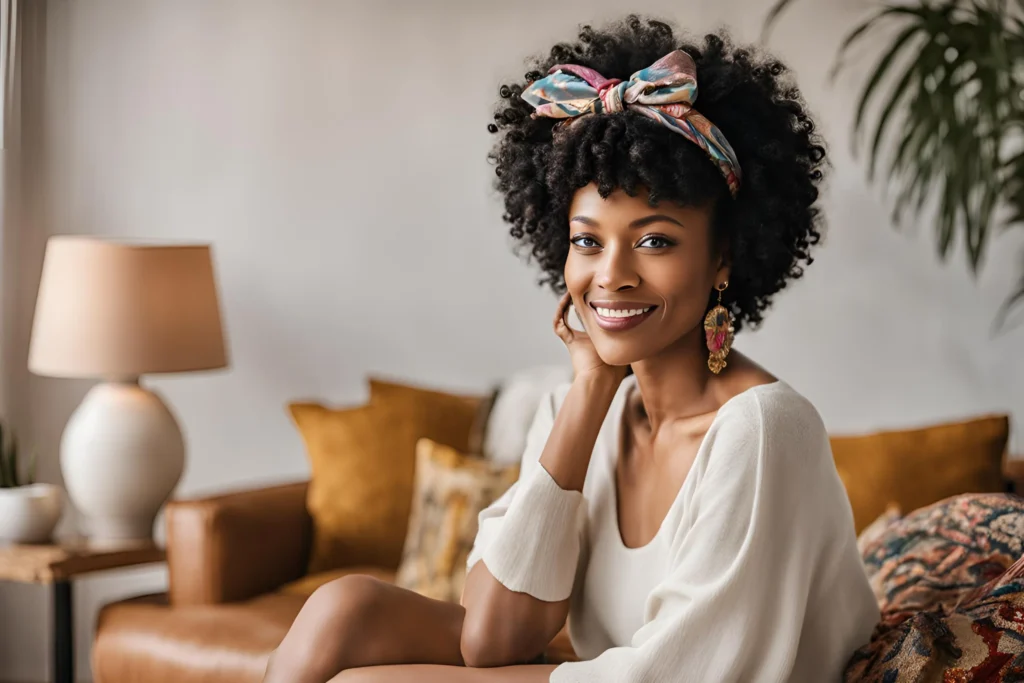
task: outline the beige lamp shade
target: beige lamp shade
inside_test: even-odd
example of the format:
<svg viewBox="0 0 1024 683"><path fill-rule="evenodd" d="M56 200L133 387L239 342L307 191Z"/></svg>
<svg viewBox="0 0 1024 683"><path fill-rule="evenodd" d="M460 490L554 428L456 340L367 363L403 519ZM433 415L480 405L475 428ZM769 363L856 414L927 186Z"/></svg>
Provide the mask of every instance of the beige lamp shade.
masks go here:
<svg viewBox="0 0 1024 683"><path fill-rule="evenodd" d="M132 378L145 374L193 371L225 367L227 363L220 312L210 248L205 245L160 245L121 243L93 237L54 236L47 243L35 314L29 356L29 369L36 374L61 377L85 377L109 379Z"/></svg>

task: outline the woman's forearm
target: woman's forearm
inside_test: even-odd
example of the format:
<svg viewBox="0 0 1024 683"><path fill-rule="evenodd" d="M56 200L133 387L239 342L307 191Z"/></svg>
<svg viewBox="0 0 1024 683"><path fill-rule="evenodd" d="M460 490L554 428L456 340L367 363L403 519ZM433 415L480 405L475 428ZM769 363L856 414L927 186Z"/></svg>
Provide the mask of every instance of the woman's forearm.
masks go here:
<svg viewBox="0 0 1024 683"><path fill-rule="evenodd" d="M587 471L596 440L621 380L615 375L608 373L595 373L575 378L556 416L551 433L541 455L540 463L560 487L566 490L582 491Z"/></svg>
<svg viewBox="0 0 1024 683"><path fill-rule="evenodd" d="M497 539L507 545L492 547L493 555L485 553L483 562L476 563L467 578L462 602L466 609L461 651L468 665L475 666L502 666L530 660L542 651L564 625L569 608L567 581L571 583L578 555L576 540L578 515L569 512L565 498L579 497L597 437L620 381L609 373L595 373L575 378L554 420L538 462L548 474L545 486L550 490L543 496L529 495L518 503L525 506L513 520L511 511L504 532L512 537ZM548 575L535 573L533 567L541 571L551 553L576 553L573 557L552 557ZM558 500L551 514L532 505L543 506ZM534 521L533 514L542 515Z"/></svg>
<svg viewBox="0 0 1024 683"><path fill-rule="evenodd" d="M358 668L346 670L331 679L328 683L548 683L551 673L556 667L552 665L522 665L487 669L430 665L394 665Z"/></svg>

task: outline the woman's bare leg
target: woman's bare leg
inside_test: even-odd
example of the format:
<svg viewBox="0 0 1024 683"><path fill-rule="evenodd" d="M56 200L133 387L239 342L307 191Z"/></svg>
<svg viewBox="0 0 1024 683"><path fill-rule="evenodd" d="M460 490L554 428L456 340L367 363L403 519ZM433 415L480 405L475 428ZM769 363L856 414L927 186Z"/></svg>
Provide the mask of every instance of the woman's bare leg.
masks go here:
<svg viewBox="0 0 1024 683"><path fill-rule="evenodd" d="M280 645L270 658L263 683L325 683L341 671L349 668L391 664L428 664L463 665L460 641L465 610L459 605L430 599L366 575L350 575L321 586L307 601Z"/></svg>
<svg viewBox="0 0 1024 683"><path fill-rule="evenodd" d="M555 665L519 665L484 669L478 668L464 668L439 665L397 665L393 666L378 666L346 670L331 679L329 683L548 683Z"/></svg>

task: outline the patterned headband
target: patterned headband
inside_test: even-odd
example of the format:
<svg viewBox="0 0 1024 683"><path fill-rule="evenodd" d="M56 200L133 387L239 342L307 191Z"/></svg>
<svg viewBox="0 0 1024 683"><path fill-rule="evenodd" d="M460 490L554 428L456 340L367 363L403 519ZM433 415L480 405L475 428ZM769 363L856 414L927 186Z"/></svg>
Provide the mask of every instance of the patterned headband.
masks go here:
<svg viewBox="0 0 1024 683"><path fill-rule="evenodd" d="M697 95L696 65L691 56L682 50L675 50L650 66L633 74L628 81L606 78L591 68L570 64L553 66L549 71L549 75L530 84L522 94L522 98L536 109L534 116L557 118L571 118L594 113L622 111L626 106L661 123L699 146L715 162L727 183L731 194L735 197L740 185L740 168L734 151L719 129L693 108Z"/></svg>

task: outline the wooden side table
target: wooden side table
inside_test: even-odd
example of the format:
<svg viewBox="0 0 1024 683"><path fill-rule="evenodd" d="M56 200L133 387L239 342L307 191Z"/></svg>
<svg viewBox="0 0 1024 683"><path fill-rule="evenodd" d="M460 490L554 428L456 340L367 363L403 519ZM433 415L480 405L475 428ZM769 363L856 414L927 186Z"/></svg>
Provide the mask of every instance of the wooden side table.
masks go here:
<svg viewBox="0 0 1024 683"><path fill-rule="evenodd" d="M53 661L52 680L56 683L74 683L74 651L72 597L72 580L79 575L99 571L165 561L165 551L151 542L113 546L94 546L85 541L74 542L64 542L54 545L22 545L0 546L0 581L8 581L51 585L53 597Z"/></svg>

